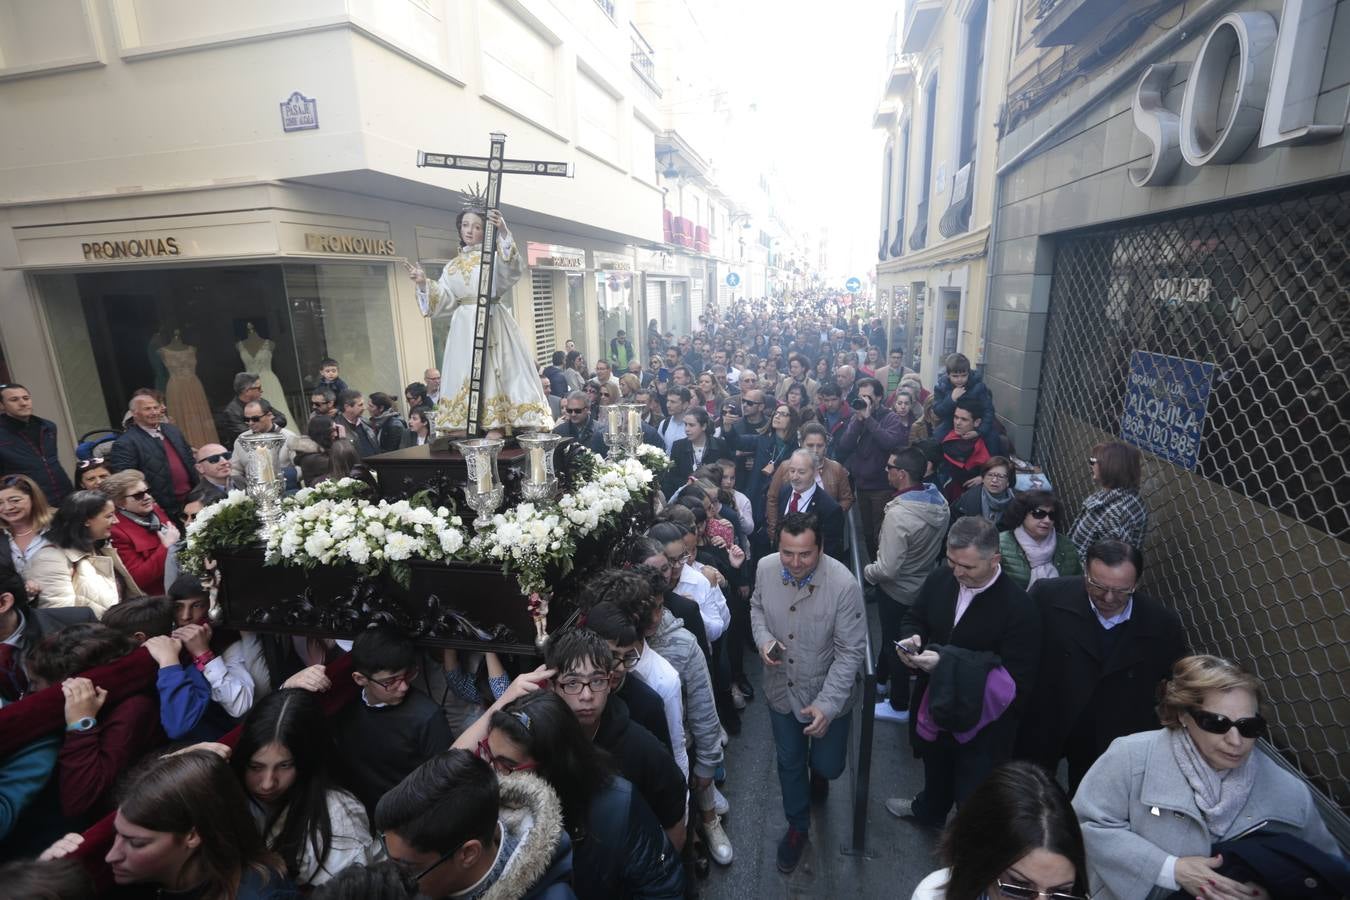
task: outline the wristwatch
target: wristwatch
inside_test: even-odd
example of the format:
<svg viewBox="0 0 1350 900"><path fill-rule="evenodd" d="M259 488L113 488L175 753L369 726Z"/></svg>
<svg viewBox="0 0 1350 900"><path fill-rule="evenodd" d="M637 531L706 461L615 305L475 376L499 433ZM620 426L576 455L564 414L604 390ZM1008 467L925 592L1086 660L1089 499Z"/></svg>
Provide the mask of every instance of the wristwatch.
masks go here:
<svg viewBox="0 0 1350 900"><path fill-rule="evenodd" d="M97 724L97 720L93 717L85 716L72 723L67 724L66 732L84 732L90 730Z"/></svg>

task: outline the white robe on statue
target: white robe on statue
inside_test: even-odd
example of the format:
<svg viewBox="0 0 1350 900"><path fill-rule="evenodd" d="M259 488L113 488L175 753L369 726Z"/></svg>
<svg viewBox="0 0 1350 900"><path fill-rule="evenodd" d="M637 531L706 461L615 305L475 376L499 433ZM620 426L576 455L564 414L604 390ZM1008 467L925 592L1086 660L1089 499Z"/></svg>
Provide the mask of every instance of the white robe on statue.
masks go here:
<svg viewBox="0 0 1350 900"><path fill-rule="evenodd" d="M534 359L507 305L499 301L525 271L519 251L510 237L499 234L498 251L493 273L492 302L482 380L483 414L479 429L550 430L553 420ZM465 430L468 419L468 398L471 372L481 246L463 247L458 256L447 263L437 282L429 282L417 294L424 315L451 318L441 366L442 388L435 415L437 428L445 430Z"/></svg>

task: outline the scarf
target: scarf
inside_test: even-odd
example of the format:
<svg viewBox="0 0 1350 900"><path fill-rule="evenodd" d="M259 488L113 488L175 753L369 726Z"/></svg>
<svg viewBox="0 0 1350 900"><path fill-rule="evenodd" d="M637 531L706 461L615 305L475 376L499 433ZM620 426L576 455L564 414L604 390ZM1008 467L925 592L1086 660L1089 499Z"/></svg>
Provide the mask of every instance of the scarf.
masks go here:
<svg viewBox="0 0 1350 900"><path fill-rule="evenodd" d="M1020 524L1013 532L1015 539L1027 558L1030 569L1030 577L1027 587L1039 579L1058 577L1059 573L1053 562L1053 558L1057 545L1057 536L1053 529L1044 541L1038 541L1030 536Z"/></svg>
<svg viewBox="0 0 1350 900"><path fill-rule="evenodd" d="M1193 791L1195 803L1203 816L1208 830L1216 841L1228 834L1247 801L1253 785L1256 772L1251 753L1238 768L1222 772L1216 771L1205 761L1184 727L1167 729L1173 756L1181 773Z"/></svg>
<svg viewBox="0 0 1350 900"><path fill-rule="evenodd" d="M1006 489L1002 497L996 497L990 494L985 487L981 484L981 507L983 517L993 523L997 524L1013 497L1012 491Z"/></svg>
<svg viewBox="0 0 1350 900"><path fill-rule="evenodd" d="M148 517L144 517L125 508L120 508L116 511L120 516L124 517L137 524L145 528L152 533L157 533L163 528L163 523L153 513Z"/></svg>

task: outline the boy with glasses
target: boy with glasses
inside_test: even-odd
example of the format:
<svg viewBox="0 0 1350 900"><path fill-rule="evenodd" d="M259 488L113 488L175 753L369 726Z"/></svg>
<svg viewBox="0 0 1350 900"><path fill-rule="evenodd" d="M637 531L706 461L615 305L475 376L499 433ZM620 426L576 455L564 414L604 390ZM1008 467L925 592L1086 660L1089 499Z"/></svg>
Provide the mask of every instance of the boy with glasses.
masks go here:
<svg viewBox="0 0 1350 900"><path fill-rule="evenodd" d="M441 708L423 692L410 690L413 681L418 677L417 654L413 640L393 625L380 625L362 632L352 647L352 678L361 691L359 701L348 704L337 719L336 735L340 758L349 777L349 787L371 811L381 796L423 762L452 744L453 737Z"/></svg>
<svg viewBox="0 0 1350 900"><path fill-rule="evenodd" d="M631 719L626 702L611 693L612 675L615 665L607 642L590 629L569 629L553 636L549 643L546 656L546 667L554 671L553 690L575 714L583 729L597 745L611 754L623 776L630 781L648 803L677 851L683 848L688 787L670 752L645 728Z"/></svg>
<svg viewBox="0 0 1350 900"><path fill-rule="evenodd" d="M467 750L448 750L424 762L380 799L373 820L390 860L416 884L417 896L433 899L462 896L534 897L561 900L571 897L572 852L570 840L562 824L561 805L554 791L542 780L527 774L498 778L486 763Z"/></svg>

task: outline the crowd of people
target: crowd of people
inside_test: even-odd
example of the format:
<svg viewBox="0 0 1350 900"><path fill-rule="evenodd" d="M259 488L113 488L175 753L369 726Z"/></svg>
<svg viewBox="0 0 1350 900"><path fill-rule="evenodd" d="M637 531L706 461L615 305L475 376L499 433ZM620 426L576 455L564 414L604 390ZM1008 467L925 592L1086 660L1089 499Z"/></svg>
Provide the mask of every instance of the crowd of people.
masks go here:
<svg viewBox="0 0 1350 900"><path fill-rule="evenodd" d="M29 714L0 734L0 897L174 896L201 898L360 897L690 897L712 865L732 865L725 751L757 699L770 721L784 816L775 862L792 873L808 847L813 813L845 768L874 603L881 626L876 716L908 723L909 746L924 768L921 792L883 802L894 817L940 834L941 867L914 889L915 898L1120 898L1284 896L1253 848L1275 845L1334 886L1345 865L1304 784L1253 748L1265 731L1261 682L1229 660L1190 654L1178 616L1139 589L1148 524L1139 451L1124 442L1103 442L1088 459L1094 490L1074 513L1043 477L1031 482L996 414L993 392L962 353L945 358L937 383L926 387L878 321L862 322L834 297L813 295L701 316L695 333L678 337L652 322L638 344L619 331L592 366L569 342L538 367L558 433L605 453L604 406L639 403L646 441L670 455L654 522L613 546L607 567L580 591L578 624L551 635L542 664L485 651L428 650L390 624L372 626L350 642L234 631L219 624L211 583L179 572L176 557L193 516L243 482L239 439L250 432L284 434L274 464L291 489L345 476L373 480L363 458L431 441L441 381L435 368L397 395L351 390L330 358L315 375L305 424L283 422L253 373L240 373L217 422L221 443L192 448L153 389L132 395L124 429L103 456L87 455L68 476L58 460L58 433L21 384L0 385L0 708ZM855 505L866 565L861 583L846 563Z"/></svg>

